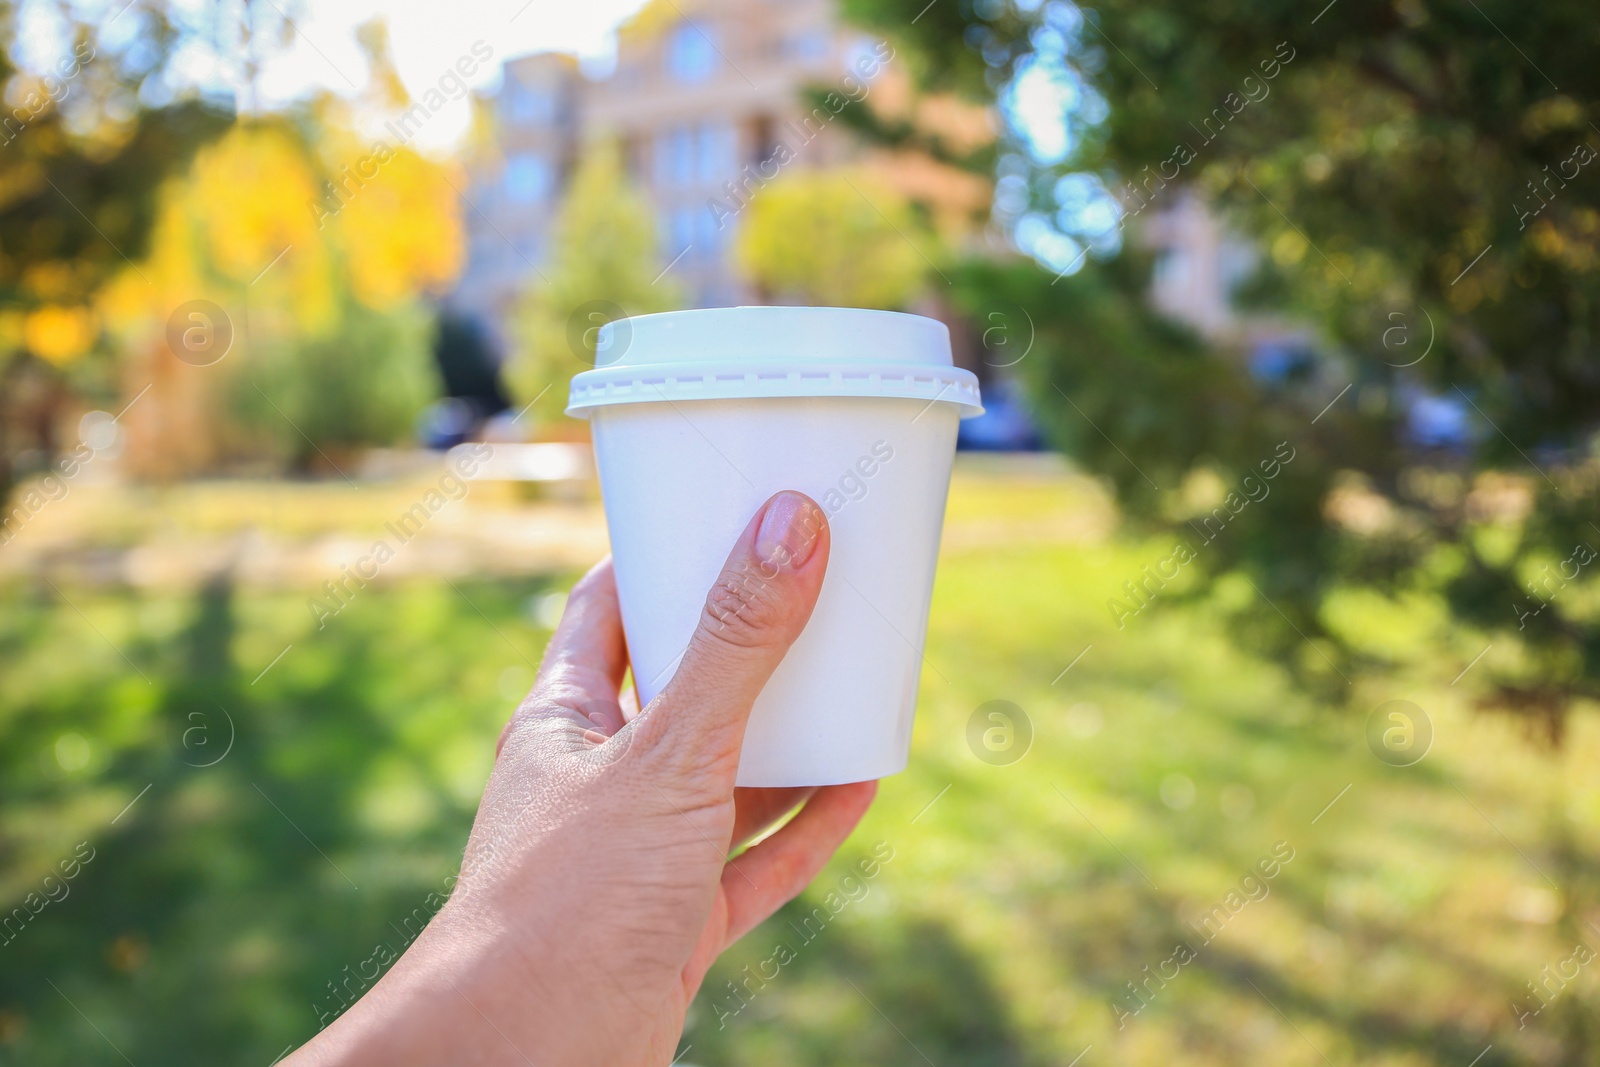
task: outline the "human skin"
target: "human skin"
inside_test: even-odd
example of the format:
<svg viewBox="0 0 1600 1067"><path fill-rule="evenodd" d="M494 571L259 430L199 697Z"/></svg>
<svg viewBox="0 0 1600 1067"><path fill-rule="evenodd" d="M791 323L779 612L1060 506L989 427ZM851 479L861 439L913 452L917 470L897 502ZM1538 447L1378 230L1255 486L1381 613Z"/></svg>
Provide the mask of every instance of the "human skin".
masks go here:
<svg viewBox="0 0 1600 1067"><path fill-rule="evenodd" d="M673 1060L689 1004L716 956L805 888L853 829L874 797L875 782L807 789L735 789L737 761L752 703L811 615L827 564L830 534L820 508L801 494L785 491L766 502L741 534L709 596L680 668L662 693L634 715L619 694L627 658L610 560L595 567L574 588L531 691L504 728L452 895L417 940L369 992L286 1062L290 1065L667 1065ZM730 851L759 836L802 802L792 820L730 861Z"/></svg>

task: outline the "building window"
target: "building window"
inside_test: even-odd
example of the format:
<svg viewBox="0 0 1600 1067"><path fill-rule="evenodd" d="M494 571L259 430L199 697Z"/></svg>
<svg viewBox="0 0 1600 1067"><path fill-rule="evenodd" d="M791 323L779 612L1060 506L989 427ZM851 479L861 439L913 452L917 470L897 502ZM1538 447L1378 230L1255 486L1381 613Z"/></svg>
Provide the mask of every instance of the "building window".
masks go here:
<svg viewBox="0 0 1600 1067"><path fill-rule="evenodd" d="M727 123L707 122L700 125L698 141L698 177L703 182L713 182L732 178L736 169L736 137L734 128Z"/></svg>
<svg viewBox="0 0 1600 1067"><path fill-rule="evenodd" d="M683 186L693 182L695 175L695 131L689 127L673 127L658 133L655 139L655 182L660 187L667 188Z"/></svg>
<svg viewBox="0 0 1600 1067"><path fill-rule="evenodd" d="M536 237L524 237L515 241L518 265L537 264L542 260L543 252L540 240Z"/></svg>
<svg viewBox="0 0 1600 1067"><path fill-rule="evenodd" d="M844 59L846 72L859 76L869 82L874 81L880 71L890 62L883 59L879 51L881 45L866 37L857 37L850 44Z"/></svg>
<svg viewBox="0 0 1600 1067"><path fill-rule="evenodd" d="M551 94L538 88L511 81L508 87L507 94L508 98L507 109L508 117L511 122L519 124L546 124L552 121L554 114L554 101Z"/></svg>
<svg viewBox="0 0 1600 1067"><path fill-rule="evenodd" d="M546 199L551 191L552 175L550 166L544 158L534 153L518 153L507 159L504 172L505 194L509 202L520 204L540 203Z"/></svg>
<svg viewBox="0 0 1600 1067"><path fill-rule="evenodd" d="M685 20L673 30L667 42L666 53L667 73L678 82L689 84L703 82L709 79L715 71L718 57L713 27L700 27Z"/></svg>
<svg viewBox="0 0 1600 1067"><path fill-rule="evenodd" d="M662 221L664 253L666 262L673 262L694 244L696 211L692 208L680 207L669 211Z"/></svg>
<svg viewBox="0 0 1600 1067"><path fill-rule="evenodd" d="M696 234L695 241L698 256L703 259L714 260L718 258L721 250L732 238L737 219L724 219L723 224L727 229L719 227L718 217L708 209L694 212Z"/></svg>
<svg viewBox="0 0 1600 1067"><path fill-rule="evenodd" d="M1182 249L1174 247L1164 247L1156 252L1152 266L1152 283L1155 288L1171 289L1188 285L1190 272L1189 258Z"/></svg>
<svg viewBox="0 0 1600 1067"><path fill-rule="evenodd" d="M785 42L787 54L793 59L802 63L810 63L826 58L829 52L829 38L826 32L816 29L811 29L791 35Z"/></svg>

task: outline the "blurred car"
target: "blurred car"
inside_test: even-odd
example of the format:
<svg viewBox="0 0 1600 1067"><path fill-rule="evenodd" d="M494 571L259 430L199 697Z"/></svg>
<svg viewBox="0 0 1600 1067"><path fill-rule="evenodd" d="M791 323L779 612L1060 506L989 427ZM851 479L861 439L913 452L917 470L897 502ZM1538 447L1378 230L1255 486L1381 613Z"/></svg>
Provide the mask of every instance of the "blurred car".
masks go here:
<svg viewBox="0 0 1600 1067"><path fill-rule="evenodd" d="M985 411L981 416L960 421L957 449L971 451L1012 452L1039 451L1043 446L1042 438L1024 403L1020 386L1011 379L995 378L984 384L982 398Z"/></svg>

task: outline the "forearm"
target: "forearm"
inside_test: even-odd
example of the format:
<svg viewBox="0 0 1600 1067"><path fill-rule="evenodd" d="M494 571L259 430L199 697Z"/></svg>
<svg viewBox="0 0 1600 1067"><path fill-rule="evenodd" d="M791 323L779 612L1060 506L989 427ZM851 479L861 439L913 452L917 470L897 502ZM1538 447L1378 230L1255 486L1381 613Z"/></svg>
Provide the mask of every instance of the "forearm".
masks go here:
<svg viewBox="0 0 1600 1067"><path fill-rule="evenodd" d="M506 958L513 940L485 913L468 914L456 900L443 907L422 934L369 992L286 1062L288 1067L404 1067L445 1064L476 1065L531 1062L540 1066L571 1061L560 1058L560 1029L552 1019L528 1018L545 1012L556 1001L522 962ZM514 1043L489 1020L515 1019L521 1040ZM528 1034L540 1035L539 1048L532 1047Z"/></svg>

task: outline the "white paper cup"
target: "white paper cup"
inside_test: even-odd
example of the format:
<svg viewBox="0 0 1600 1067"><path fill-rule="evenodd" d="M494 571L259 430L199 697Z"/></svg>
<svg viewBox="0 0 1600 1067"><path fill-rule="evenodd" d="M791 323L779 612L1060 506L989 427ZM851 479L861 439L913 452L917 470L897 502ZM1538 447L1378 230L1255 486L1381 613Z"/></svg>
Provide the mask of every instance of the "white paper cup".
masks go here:
<svg viewBox="0 0 1600 1067"><path fill-rule="evenodd" d="M974 376L951 365L947 331L934 320L892 313L830 308L730 308L655 315L613 323L600 338L609 362L574 379L570 412L590 419L629 653L642 705L655 697L671 678L700 617L708 593L736 539L765 500L785 488L803 492L821 505L830 522L831 548L826 577L812 618L752 708L736 782L744 786L812 786L873 779L901 771L907 760L933 581L959 417L981 412Z"/></svg>

